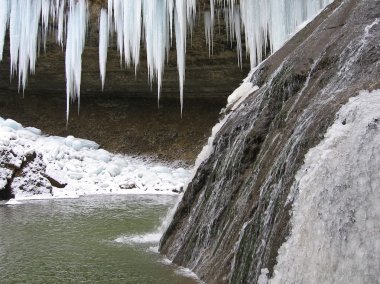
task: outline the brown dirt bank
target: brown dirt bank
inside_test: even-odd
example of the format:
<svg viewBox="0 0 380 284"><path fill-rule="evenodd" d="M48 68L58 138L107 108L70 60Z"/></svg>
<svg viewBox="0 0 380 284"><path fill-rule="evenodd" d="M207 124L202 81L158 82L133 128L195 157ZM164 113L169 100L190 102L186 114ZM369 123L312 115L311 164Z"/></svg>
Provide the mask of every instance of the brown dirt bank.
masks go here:
<svg viewBox="0 0 380 284"><path fill-rule="evenodd" d="M171 161L182 160L191 165L210 134L212 126L217 122L219 111L225 104L225 100L220 98L208 99L185 99L184 113L182 119L180 115L179 99L163 99L160 103L160 108L157 107L157 97L147 98L129 98L121 96L95 95L86 95L81 99L80 116L77 115L77 105L72 105L68 128L66 129L65 107L66 101L64 95L50 95L46 94L34 95L27 94L24 98L15 92L9 92L0 91L0 116L14 119L27 126L33 126L39 128L45 133L52 135L66 136L71 135L96 141L104 148L113 152L152 156L162 160Z"/></svg>

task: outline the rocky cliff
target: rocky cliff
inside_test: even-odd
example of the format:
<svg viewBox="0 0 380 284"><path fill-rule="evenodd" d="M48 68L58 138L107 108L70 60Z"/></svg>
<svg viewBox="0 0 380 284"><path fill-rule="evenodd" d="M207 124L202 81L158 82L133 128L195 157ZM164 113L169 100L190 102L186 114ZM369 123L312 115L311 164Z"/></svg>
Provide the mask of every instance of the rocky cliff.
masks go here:
<svg viewBox="0 0 380 284"><path fill-rule="evenodd" d="M372 90L380 88L379 74L380 70L380 0L336 0L277 52L264 62L248 79L260 89L251 94L234 112L227 114L228 118L214 140L212 154L199 168L193 180L189 185L169 227L161 241L160 251L177 264L192 269L200 278L208 283L257 283L262 269L267 268L272 276L279 249L286 239L291 228L290 219L293 199L296 193L289 194L292 187L297 191L295 176L303 163L305 154L322 140L327 129L332 123L338 110L352 97L358 95L360 90Z"/></svg>

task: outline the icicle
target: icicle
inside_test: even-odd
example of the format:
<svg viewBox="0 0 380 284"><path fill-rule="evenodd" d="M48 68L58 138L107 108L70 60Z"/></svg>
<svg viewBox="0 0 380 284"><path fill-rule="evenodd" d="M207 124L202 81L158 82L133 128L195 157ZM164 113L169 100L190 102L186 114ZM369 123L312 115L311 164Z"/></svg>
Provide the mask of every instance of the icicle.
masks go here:
<svg viewBox="0 0 380 284"><path fill-rule="evenodd" d="M65 1L61 1L57 0L58 14L58 22L57 39L57 43L61 46L63 46L64 30L64 17Z"/></svg>
<svg viewBox="0 0 380 284"><path fill-rule="evenodd" d="M183 112L183 94L185 75L185 67L186 45L186 40L187 34L186 36L187 29L186 22L187 18L186 14L187 14L186 0L175 0L175 26L176 40L177 62L179 76L180 90L181 117Z"/></svg>
<svg viewBox="0 0 380 284"><path fill-rule="evenodd" d="M8 0L0 0L0 8L1 6L0 15L0 62L2 61L3 57L4 43L7 25L8 24L9 12L9 4Z"/></svg>
<svg viewBox="0 0 380 284"><path fill-rule="evenodd" d="M142 4L141 0L132 0L124 2L124 11L123 15L124 23L124 54L125 62L128 67L133 63L135 67L135 74L137 71L137 67L139 63L140 52L141 36L141 16Z"/></svg>
<svg viewBox="0 0 380 284"><path fill-rule="evenodd" d="M211 11L205 11L204 13L204 17L205 33L206 43L209 49L209 56L211 56L213 49L213 27L212 16Z"/></svg>
<svg viewBox="0 0 380 284"><path fill-rule="evenodd" d="M143 0L143 11L145 38L145 43L147 56L148 74L148 78L151 85L155 77L157 81L158 102L159 102L161 89L165 58L166 52L169 47L169 39L168 41L169 29L167 19L166 0L158 0L154 1L148 0Z"/></svg>
<svg viewBox="0 0 380 284"><path fill-rule="evenodd" d="M100 71L102 86L102 90L104 90L105 79L106 73L107 55L108 45L108 15L106 10L102 8L101 12L99 25L99 63Z"/></svg>
<svg viewBox="0 0 380 284"><path fill-rule="evenodd" d="M23 92L27 84L28 72L34 73L37 56L37 46L39 22L41 11L41 3L40 1L16 0L12 2L12 7L10 27L11 65L11 74L17 70L18 70L18 83L19 91L22 86Z"/></svg>
<svg viewBox="0 0 380 284"><path fill-rule="evenodd" d="M113 21L112 23L113 11L113 0L108 0L108 24L109 32L111 33L113 32L112 27Z"/></svg>
<svg viewBox="0 0 380 284"><path fill-rule="evenodd" d="M18 59L20 43L20 29L21 29L20 25L19 16L20 12L18 8L19 4L18 1L12 1L11 3L10 24L9 30L10 38L10 71L12 77L16 72L17 71Z"/></svg>
<svg viewBox="0 0 380 284"><path fill-rule="evenodd" d="M237 45L237 52L238 62L238 66L242 68L242 48L241 29L241 24L240 19L241 19L239 10L239 6L237 6L233 13L234 32Z"/></svg>
<svg viewBox="0 0 380 284"><path fill-rule="evenodd" d="M113 7L114 23L114 27L117 34L117 46L119 51L120 59L120 64L122 65L123 52L124 48L123 31L124 26L123 22L123 14L124 10L123 7L124 1L122 0L113 0Z"/></svg>
<svg viewBox="0 0 380 284"><path fill-rule="evenodd" d="M42 37L44 49L46 52L46 43L48 31L49 21L50 11L50 7L51 1L49 0L41 0L41 9L42 27Z"/></svg>
<svg viewBox="0 0 380 284"><path fill-rule="evenodd" d="M70 2L70 9L68 18L66 48L66 60L65 64L66 74L66 85L67 107L67 122L69 118L69 107L72 100L78 99L78 109L80 105L80 89L81 81L82 59L82 55L85 44L85 38L87 26L87 5L85 0L79 0L76 2L72 0Z"/></svg>

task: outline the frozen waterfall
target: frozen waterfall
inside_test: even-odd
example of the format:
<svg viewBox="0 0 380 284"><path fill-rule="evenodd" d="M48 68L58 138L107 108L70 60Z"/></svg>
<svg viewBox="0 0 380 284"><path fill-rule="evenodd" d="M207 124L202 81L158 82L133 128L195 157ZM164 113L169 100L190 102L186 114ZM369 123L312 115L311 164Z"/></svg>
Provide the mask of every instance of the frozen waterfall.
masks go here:
<svg viewBox="0 0 380 284"><path fill-rule="evenodd" d="M149 83L157 82L158 99L160 95L165 64L170 49L176 48L181 102L181 111L183 104L183 92L185 81L185 63L187 39L196 23L196 0L108 0L108 9L102 9L100 13L99 56L100 78L103 89L105 83L108 46L112 44L108 38L115 38L122 66L138 68L142 45L146 50ZM71 100L80 98L81 70L81 59L85 46L88 12L88 0L0 0L1 9L0 14L0 62L3 56L4 40L9 29L10 71L12 75L18 74L19 89L25 90L29 73L34 73L37 58L41 46L46 47L46 41L49 33L55 34L56 42L66 49L66 76L67 102L68 108ZM243 45L246 49L245 53L250 57L251 68L262 62L265 50L276 51L296 30L300 24L312 18L333 0L288 0L210 0L210 10L204 12L205 36L211 56L213 43L215 26L221 23L214 20L220 15L224 18L229 42L236 43L238 65L242 64ZM114 33L116 37L108 37Z"/></svg>
<svg viewBox="0 0 380 284"><path fill-rule="evenodd" d="M380 178L378 174L380 161L380 137L379 126L380 90L370 92L362 91L359 96L353 98L338 112L335 123L328 130L323 141L316 147L310 150L306 156L304 165L296 175L296 181L292 189L295 195L295 201L293 205L292 230L289 239L284 243L279 251L278 263L275 269L275 276L268 283L376 283L380 260L380 242L378 237L380 232L378 203L380 199Z"/></svg>

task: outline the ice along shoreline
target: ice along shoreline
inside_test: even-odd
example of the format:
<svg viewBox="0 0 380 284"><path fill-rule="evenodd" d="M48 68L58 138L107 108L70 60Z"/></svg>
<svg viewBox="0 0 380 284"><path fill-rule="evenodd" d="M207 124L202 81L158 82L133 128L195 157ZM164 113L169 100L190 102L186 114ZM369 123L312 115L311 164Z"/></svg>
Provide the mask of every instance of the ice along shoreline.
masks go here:
<svg viewBox="0 0 380 284"><path fill-rule="evenodd" d="M191 169L179 167L172 167L161 163L119 154L113 154L103 149L95 142L70 136L66 137L50 136L43 135L41 130L31 127L25 127L11 119L0 118L0 199L11 199L3 196L13 197L15 201L35 199L68 198L76 198L86 195L113 194L177 194L183 191L191 176Z"/></svg>

